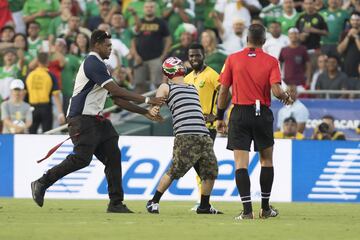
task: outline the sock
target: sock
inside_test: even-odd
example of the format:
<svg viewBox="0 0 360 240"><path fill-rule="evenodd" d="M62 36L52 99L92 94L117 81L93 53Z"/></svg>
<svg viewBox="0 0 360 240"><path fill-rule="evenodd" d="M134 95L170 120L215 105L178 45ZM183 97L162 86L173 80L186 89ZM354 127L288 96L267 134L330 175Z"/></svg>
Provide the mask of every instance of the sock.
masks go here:
<svg viewBox="0 0 360 240"><path fill-rule="evenodd" d="M210 207L209 201L210 197L210 195L201 195L201 199L200 206L201 209L205 209Z"/></svg>
<svg viewBox="0 0 360 240"><path fill-rule="evenodd" d="M245 168L240 168L242 169L237 169L235 173L236 183L238 189L239 195L240 193L241 200L243 204L243 208L244 214L248 214L252 212L252 207L250 191L250 179L248 174L248 170Z"/></svg>
<svg viewBox="0 0 360 240"><path fill-rule="evenodd" d="M150 200L156 203L159 203L160 200L163 194L164 193L162 193L158 191L156 191L155 195L154 195L152 200Z"/></svg>
<svg viewBox="0 0 360 240"><path fill-rule="evenodd" d="M273 167L261 167L260 179L261 193L262 200L261 203L261 208L265 210L269 210L269 200L270 198L273 181L274 175L274 171Z"/></svg>

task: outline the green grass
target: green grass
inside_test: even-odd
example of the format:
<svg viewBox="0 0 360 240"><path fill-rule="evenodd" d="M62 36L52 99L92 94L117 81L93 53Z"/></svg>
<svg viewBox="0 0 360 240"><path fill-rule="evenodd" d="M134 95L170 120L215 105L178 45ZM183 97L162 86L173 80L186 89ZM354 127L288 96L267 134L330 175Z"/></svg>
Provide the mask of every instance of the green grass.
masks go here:
<svg viewBox="0 0 360 240"><path fill-rule="evenodd" d="M43 208L38 208L31 199L0 199L0 240L6 240L17 239L36 240L47 239L56 240L61 239L68 240L85 239L115 239L120 240L127 239L146 240L150 239L185 240L195 239L202 240L222 239L227 240L237 239L246 240L264 239L269 240L288 240L297 239L301 240L310 239L320 240L324 239L328 240L333 239L340 240L360 239L360 204L328 204L282 203L273 204L280 210L280 217L264 220L259 219L237 222L232 219L240 211L240 204L233 202L215 202L213 206L224 211L225 215L197 215L189 211L194 202L162 202L160 207L161 215L149 215L145 209L145 201L126 201L129 208L136 211L136 214L109 214L105 213L107 201L83 200L46 200ZM254 210L258 211L259 205L255 203Z"/></svg>

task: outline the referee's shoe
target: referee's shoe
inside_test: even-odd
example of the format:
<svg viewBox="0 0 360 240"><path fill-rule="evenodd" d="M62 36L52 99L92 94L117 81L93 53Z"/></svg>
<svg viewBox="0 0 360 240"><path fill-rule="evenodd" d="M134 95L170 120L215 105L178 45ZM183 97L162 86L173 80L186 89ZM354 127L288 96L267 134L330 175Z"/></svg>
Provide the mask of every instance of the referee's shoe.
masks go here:
<svg viewBox="0 0 360 240"><path fill-rule="evenodd" d="M265 219L271 217L275 217L279 215L279 211L277 209L273 208L274 207L270 205L268 210L261 209L259 214L259 218Z"/></svg>

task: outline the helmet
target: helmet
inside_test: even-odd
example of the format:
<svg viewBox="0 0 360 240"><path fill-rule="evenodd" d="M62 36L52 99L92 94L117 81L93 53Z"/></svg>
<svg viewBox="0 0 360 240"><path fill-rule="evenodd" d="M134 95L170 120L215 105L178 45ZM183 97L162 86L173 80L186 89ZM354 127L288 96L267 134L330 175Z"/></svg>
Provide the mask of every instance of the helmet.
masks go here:
<svg viewBox="0 0 360 240"><path fill-rule="evenodd" d="M163 72L165 76L166 76L170 79L175 78L173 77L184 76L186 73L186 69L184 65L183 64L182 60L176 57L169 57L163 62L162 67Z"/></svg>

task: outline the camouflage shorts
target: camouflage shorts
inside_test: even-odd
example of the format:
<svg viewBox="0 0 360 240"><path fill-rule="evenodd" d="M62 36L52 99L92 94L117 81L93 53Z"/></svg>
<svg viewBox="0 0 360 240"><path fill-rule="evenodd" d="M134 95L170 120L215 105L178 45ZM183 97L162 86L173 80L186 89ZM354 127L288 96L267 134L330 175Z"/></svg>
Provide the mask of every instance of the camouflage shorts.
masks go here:
<svg viewBox="0 0 360 240"><path fill-rule="evenodd" d="M213 143L212 139L208 136L200 135L181 135L175 137L173 151L173 160L171 165L166 174L173 179L178 179L183 176L193 167L196 162L199 162L200 178L203 180L211 179L212 180L216 179L218 174L218 169L217 160L213 148Z"/></svg>

